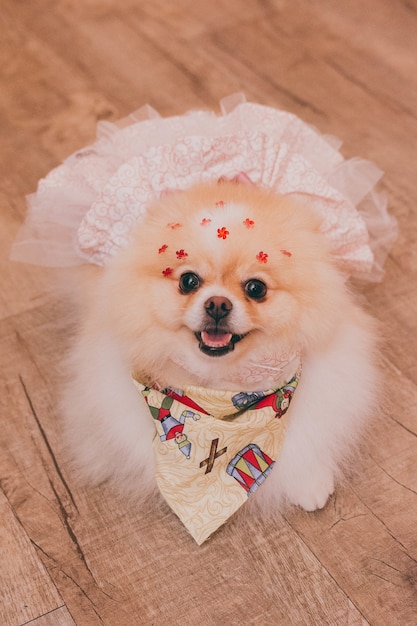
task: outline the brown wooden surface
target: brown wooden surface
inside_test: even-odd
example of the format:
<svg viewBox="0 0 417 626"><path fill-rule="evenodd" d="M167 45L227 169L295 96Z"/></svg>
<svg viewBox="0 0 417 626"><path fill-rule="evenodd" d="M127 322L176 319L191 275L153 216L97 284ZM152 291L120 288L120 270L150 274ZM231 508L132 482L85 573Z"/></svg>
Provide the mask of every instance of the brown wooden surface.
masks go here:
<svg viewBox="0 0 417 626"><path fill-rule="evenodd" d="M414 466L417 452L417 281L417 0L211 0L121 0L2 0L0 10L0 281L0 624L8 626L131 625L350 625L417 625L417 474ZM38 180L70 153L93 139L97 120L119 118L147 102L167 116L197 107L217 108L220 97L243 90L248 99L292 111L321 130L344 138L344 155L370 158L386 171L383 186L400 225L400 235L389 260L385 282L363 290L386 338L383 361L390 401L368 441L357 472L337 492L324 510L310 515L297 509L275 520L234 520L199 549L160 501L143 508L119 499L105 487L82 489L64 463L56 395L62 371L62 357L69 340L67 310L56 292L49 289L46 271L7 261L10 244L26 212L24 196L35 189Z"/></svg>

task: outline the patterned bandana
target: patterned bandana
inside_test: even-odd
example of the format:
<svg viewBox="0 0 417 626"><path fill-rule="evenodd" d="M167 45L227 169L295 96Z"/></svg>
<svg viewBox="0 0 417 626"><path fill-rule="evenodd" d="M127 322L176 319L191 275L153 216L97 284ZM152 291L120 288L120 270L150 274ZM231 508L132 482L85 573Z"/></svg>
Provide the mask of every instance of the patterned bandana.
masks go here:
<svg viewBox="0 0 417 626"><path fill-rule="evenodd" d="M156 432L153 442L157 483L162 495L196 541L199 546L229 518L268 477L278 457L284 438L288 418L286 414L299 380L301 368L299 362L296 371L282 387L261 392L228 392L189 386L180 391L169 388L159 391L134 382L147 404L154 421Z"/></svg>

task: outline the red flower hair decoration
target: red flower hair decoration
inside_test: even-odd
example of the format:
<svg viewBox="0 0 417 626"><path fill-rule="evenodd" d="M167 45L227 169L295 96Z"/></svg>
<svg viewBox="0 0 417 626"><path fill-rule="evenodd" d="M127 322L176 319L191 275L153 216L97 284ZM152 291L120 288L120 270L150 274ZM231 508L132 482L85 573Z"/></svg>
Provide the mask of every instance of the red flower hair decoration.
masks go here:
<svg viewBox="0 0 417 626"><path fill-rule="evenodd" d="M211 219L207 218L203 218L200 223L202 226L206 226L210 224L211 223Z"/></svg>
<svg viewBox="0 0 417 626"><path fill-rule="evenodd" d="M267 263L268 261L268 254L262 251L260 251L256 257L257 260L262 263Z"/></svg>
<svg viewBox="0 0 417 626"><path fill-rule="evenodd" d="M162 274L166 277L170 276L173 272L173 269L169 267L166 267L162 272Z"/></svg>
<svg viewBox="0 0 417 626"><path fill-rule="evenodd" d="M179 260L182 260L188 257L188 253L183 250L185 249L181 249L177 251L176 250L176 255Z"/></svg>
<svg viewBox="0 0 417 626"><path fill-rule="evenodd" d="M158 254L161 254L165 252L168 247L166 244L163 244L158 250Z"/></svg>
<svg viewBox="0 0 417 626"><path fill-rule="evenodd" d="M218 238L220 238L224 240L227 238L230 233L229 232L226 228L227 227L223 227L218 229L217 230L218 235L217 233Z"/></svg>
<svg viewBox="0 0 417 626"><path fill-rule="evenodd" d="M254 227L255 223L252 219L248 218L246 218L243 223L243 224L246 228L250 229Z"/></svg>
<svg viewBox="0 0 417 626"><path fill-rule="evenodd" d="M284 255L288 257L291 257L292 255L292 253L284 249L281 249L280 252Z"/></svg>

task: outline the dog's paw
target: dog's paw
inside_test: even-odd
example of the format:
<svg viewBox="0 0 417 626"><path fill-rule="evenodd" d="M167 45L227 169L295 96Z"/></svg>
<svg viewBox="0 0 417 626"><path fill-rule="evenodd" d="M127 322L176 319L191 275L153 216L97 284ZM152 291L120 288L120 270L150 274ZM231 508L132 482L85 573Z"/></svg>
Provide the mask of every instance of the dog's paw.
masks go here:
<svg viewBox="0 0 417 626"><path fill-rule="evenodd" d="M334 481L333 476L323 473L314 474L304 478L299 484L293 486L287 495L291 502L307 511L314 511L323 508L326 504L329 498L334 491Z"/></svg>

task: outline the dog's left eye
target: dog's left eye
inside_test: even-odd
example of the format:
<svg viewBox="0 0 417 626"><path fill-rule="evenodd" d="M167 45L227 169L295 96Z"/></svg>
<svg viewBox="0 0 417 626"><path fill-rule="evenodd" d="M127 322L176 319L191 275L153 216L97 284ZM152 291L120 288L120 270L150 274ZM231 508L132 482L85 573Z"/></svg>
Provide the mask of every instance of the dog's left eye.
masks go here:
<svg viewBox="0 0 417 626"><path fill-rule="evenodd" d="M179 286L180 290L183 294L187 294L197 290L200 286L202 281L200 277L196 274L192 272L188 272L183 274L182 274L179 280Z"/></svg>
<svg viewBox="0 0 417 626"><path fill-rule="evenodd" d="M243 286L246 295L250 298L255 300L259 300L263 299L266 295L267 291L267 285L262 281L258 279L249 279Z"/></svg>

